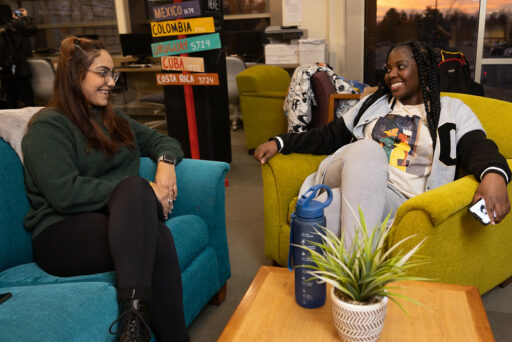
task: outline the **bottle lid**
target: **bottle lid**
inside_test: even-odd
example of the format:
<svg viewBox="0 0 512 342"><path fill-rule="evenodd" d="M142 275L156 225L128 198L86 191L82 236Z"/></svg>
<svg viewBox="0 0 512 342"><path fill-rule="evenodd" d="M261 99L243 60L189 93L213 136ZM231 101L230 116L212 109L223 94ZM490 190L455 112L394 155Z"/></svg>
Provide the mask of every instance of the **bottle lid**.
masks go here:
<svg viewBox="0 0 512 342"><path fill-rule="evenodd" d="M296 215L303 218L313 218L322 217L324 214L324 208L328 206L332 201L333 196L332 191L329 186L323 184L319 184L312 187L305 192L298 201L296 205ZM317 191L324 190L328 192L327 199L323 202L315 200L314 199L317 195Z"/></svg>

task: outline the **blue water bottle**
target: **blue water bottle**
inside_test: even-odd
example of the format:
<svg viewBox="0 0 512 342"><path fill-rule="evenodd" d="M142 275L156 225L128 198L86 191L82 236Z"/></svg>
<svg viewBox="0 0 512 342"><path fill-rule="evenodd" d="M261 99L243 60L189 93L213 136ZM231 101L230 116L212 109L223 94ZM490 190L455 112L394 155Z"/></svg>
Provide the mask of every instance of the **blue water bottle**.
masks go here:
<svg viewBox="0 0 512 342"><path fill-rule="evenodd" d="M326 293L326 288L325 283L320 283L316 280L306 281L312 277L308 268L302 267L298 267L304 265L314 265L309 252L302 248L293 245L305 245L314 250L320 252L318 247L312 246L310 242L317 242L321 244L322 240L315 230L322 231L318 226L326 227L326 219L324 215L324 208L328 206L331 202L333 197L331 189L327 185L320 184L312 187L301 196L296 205L296 209L292 216L290 236L290 245L288 263L289 269L295 268L295 292L296 302L301 306L307 308L315 308L320 307L325 303ZM325 202L321 202L314 199L321 188L328 192L328 196Z"/></svg>

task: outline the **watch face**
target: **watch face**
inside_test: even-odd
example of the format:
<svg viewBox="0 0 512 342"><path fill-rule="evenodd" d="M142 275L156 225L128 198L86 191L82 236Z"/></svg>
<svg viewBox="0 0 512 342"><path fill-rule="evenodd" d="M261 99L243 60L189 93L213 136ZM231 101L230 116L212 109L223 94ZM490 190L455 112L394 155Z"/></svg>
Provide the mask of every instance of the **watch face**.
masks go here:
<svg viewBox="0 0 512 342"><path fill-rule="evenodd" d="M159 161L161 161L174 165L175 163L174 159L170 156L165 154L163 155L159 158Z"/></svg>

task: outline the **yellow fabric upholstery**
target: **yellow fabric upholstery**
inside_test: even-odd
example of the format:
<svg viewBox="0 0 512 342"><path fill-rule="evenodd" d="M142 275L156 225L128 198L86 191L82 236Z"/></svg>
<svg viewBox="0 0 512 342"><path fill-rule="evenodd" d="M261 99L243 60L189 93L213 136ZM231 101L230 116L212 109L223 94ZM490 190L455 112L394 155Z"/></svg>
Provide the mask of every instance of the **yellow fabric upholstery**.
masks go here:
<svg viewBox="0 0 512 342"><path fill-rule="evenodd" d="M266 65L256 65L239 73L236 78L240 101L240 110L241 110L247 149L253 149L273 136L287 132L287 121L283 109L284 100L287 93L290 80L289 74L282 68L276 66Z"/></svg>
<svg viewBox="0 0 512 342"><path fill-rule="evenodd" d="M388 242L390 246L409 235L418 234L416 238L410 240L403 245L403 251L408 250L422 238L427 237L427 241L419 254L425 257L428 263L412 270L411 274L428 277L440 282L477 286L481 293L485 293L512 275L512 214L508 215L501 223L495 226L483 226L468 213L468 208L478 184L473 176L466 176L455 181L415 197L402 204L398 210ZM262 167L264 193L265 227L265 252L267 256L283 266L287 264L290 226L290 215L294 210L297 193L305 177L315 171L324 156L297 154L284 155L278 154ZM509 138L512 134L512 103L470 95L456 94L445 94L462 99L477 114L489 137L497 143L501 152L512 167L512 143ZM509 197L512 198L512 185L508 186Z"/></svg>

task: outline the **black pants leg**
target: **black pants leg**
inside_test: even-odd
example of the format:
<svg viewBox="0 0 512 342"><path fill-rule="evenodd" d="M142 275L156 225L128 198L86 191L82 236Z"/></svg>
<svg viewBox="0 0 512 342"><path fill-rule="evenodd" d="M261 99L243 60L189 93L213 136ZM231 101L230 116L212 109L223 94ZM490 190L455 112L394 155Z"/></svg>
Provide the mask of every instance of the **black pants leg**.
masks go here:
<svg viewBox="0 0 512 342"><path fill-rule="evenodd" d="M16 80L14 79L6 79L2 81L2 85L5 93L7 105L7 108L11 109L15 109L19 108L18 103L18 94Z"/></svg>
<svg viewBox="0 0 512 342"><path fill-rule="evenodd" d="M150 288L152 293L142 293L142 298L150 301L151 327L160 341L180 341L187 337L183 311L181 277L173 240L168 228L160 221L163 217L162 210L151 187L140 177L130 177L119 183L112 193L108 206L108 213L86 213L72 216L49 227L34 239L34 254L36 262L49 273L60 276L71 276L102 272L116 269L119 290L134 288L141 289Z"/></svg>
<svg viewBox="0 0 512 342"><path fill-rule="evenodd" d="M24 77L18 80L17 84L18 90L18 96L23 102L25 107L32 106L34 106L34 97L32 87L31 76L27 76L29 77Z"/></svg>
<svg viewBox="0 0 512 342"><path fill-rule="evenodd" d="M151 324L158 341L188 341L188 334L185 323L183 309L183 302L182 297L164 295L169 292L182 294L182 283L174 281L175 278L181 279L181 273L179 267L169 267L168 264L172 261L177 259L174 241L168 228L162 222L158 233L157 246L157 251L154 265L152 283L151 289L153 298L161 299L151 301L150 312Z"/></svg>

